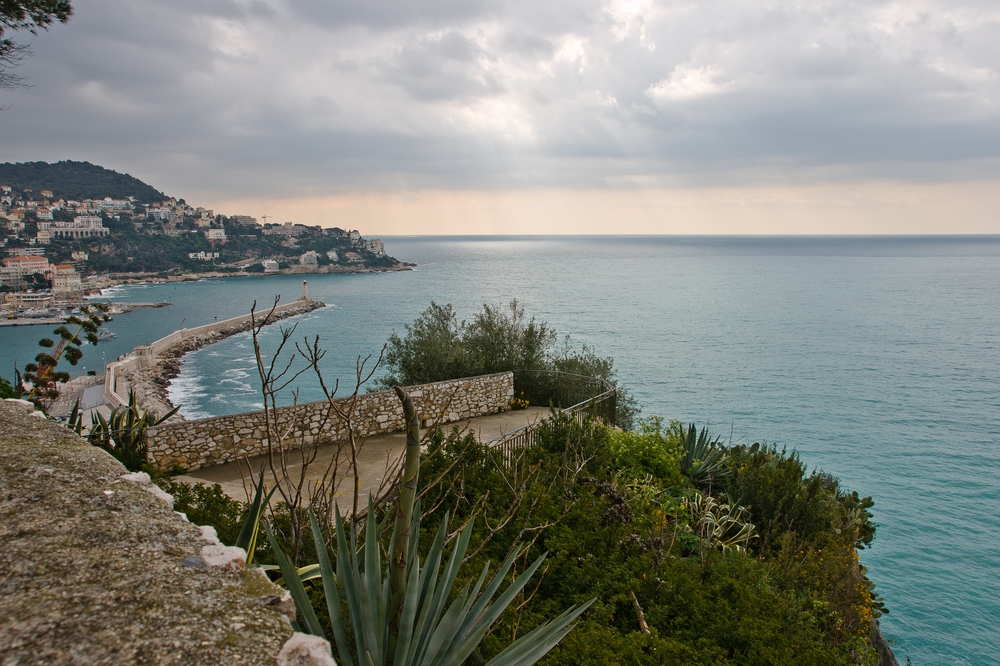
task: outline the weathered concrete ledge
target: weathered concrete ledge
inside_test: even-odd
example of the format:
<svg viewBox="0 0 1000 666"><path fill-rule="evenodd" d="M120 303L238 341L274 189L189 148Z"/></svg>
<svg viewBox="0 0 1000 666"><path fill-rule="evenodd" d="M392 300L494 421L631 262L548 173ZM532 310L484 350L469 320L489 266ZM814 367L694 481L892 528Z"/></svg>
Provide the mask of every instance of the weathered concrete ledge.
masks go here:
<svg viewBox="0 0 1000 666"><path fill-rule="evenodd" d="M0 664L273 664L292 633L278 589L252 572L238 572L239 566L212 566L205 549L211 546L199 528L187 522L156 495L154 487L138 485L123 478L127 471L107 453L90 445L64 427L32 415L31 408L0 401L0 569Z"/></svg>

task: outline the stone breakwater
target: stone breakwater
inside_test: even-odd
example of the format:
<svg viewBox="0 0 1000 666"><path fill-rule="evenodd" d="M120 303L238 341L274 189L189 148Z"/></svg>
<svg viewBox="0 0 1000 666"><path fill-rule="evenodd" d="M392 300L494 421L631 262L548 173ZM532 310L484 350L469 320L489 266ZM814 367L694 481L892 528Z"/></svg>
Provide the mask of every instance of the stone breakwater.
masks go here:
<svg viewBox="0 0 1000 666"><path fill-rule="evenodd" d="M169 422L147 431L149 461L164 472L178 467L190 470L268 453L268 428L264 411L189 421ZM513 372L494 374L409 387L405 390L413 399L423 427L436 423L447 423L507 410L514 395ZM347 428L326 400L276 409L277 429L285 434L283 445L286 449L341 442L347 440ZM351 417L356 436L363 437L402 430L405 426L401 404L393 391L358 395ZM346 411L350 403L349 397L337 401Z"/></svg>
<svg viewBox="0 0 1000 666"><path fill-rule="evenodd" d="M254 323L249 314L192 329L177 331L151 344L137 347L134 354L108 366L109 371L106 375L118 402L127 402L128 390L134 390L139 404L159 418L174 408L167 395L167 389L170 383L180 372L181 359L185 354L228 337L250 330ZM323 302L310 299L301 299L279 307L270 317L270 324L326 306ZM268 311L264 310L255 314L258 324ZM184 421L179 414L171 417L170 421Z"/></svg>

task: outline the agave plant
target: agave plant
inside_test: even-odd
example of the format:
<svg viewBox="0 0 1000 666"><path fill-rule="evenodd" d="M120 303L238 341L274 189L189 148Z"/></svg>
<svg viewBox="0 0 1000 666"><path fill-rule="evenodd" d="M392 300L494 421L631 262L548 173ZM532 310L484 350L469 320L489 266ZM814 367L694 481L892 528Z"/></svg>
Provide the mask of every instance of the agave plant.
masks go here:
<svg viewBox="0 0 1000 666"><path fill-rule="evenodd" d="M717 548L724 552L730 549L744 553L751 539L757 538L755 526L750 520L749 512L744 507L729 503L721 503L711 496L696 491L691 497L684 498L683 503L692 516L692 525L699 539L699 549L701 558L704 563L708 553Z"/></svg>
<svg viewBox="0 0 1000 666"><path fill-rule="evenodd" d="M702 488L710 486L715 480L728 477L731 473L726 464L727 457L721 442L721 436L711 441L707 434L707 428L703 428L699 434L692 423L682 439L684 455L680 462L681 471L694 483Z"/></svg>
<svg viewBox="0 0 1000 666"><path fill-rule="evenodd" d="M140 408L134 391L130 391L128 406L115 408L106 419L96 411L92 413L92 423L88 438L91 443L109 452L131 471L139 471L146 460L147 447L146 432L148 428L158 425L175 414L179 409L179 405L157 420L150 412ZM79 416L75 427L79 428Z"/></svg>
<svg viewBox="0 0 1000 666"><path fill-rule="evenodd" d="M419 508L414 518L405 593L397 640L390 646L390 604L389 571L383 577L375 511L370 503L364 542L359 551L355 537L348 541L342 520L337 512L337 560L335 573L314 514L310 511L313 535L320 562L297 572L277 543L268 526L264 526L284 578L302 620L299 630L327 638L302 582L318 579L322 582L338 663L348 665L393 666L459 666L474 652L491 626L519 593L544 561L544 555L535 560L496 600L492 601L521 551L516 548L486 584L490 566L487 561L474 586L467 584L456 594L452 594L472 532L471 524L461 531L446 564L442 567L448 521L446 516L421 567L417 554ZM487 662L487 666L527 666L535 663L572 630L574 621L592 604L593 600L569 610L525 635ZM347 603L349 619L341 615L341 591Z"/></svg>
<svg viewBox="0 0 1000 666"><path fill-rule="evenodd" d="M339 510L334 511L337 549L335 573L315 514L308 510L319 563L296 570L267 525L263 525L282 575L302 620L297 629L327 638L305 589L304 582L320 580L323 588L336 657L347 666L459 666L476 651L485 634L540 567L546 555L537 558L493 601L515 561L525 552L516 547L487 583L490 562L486 563L475 584L454 590L472 534L472 520L460 533L443 569L448 520L447 513L422 564L417 554L421 507L414 500L419 462L419 422L410 399L397 387L407 420L407 450L399 498L392 514L395 518L387 571L383 574L378 536L383 528L377 522L373 502L369 499L364 542L359 549L354 528L345 528ZM486 666L528 666L535 663L572 630L574 621L593 603L594 599L580 606L573 607L521 637L490 660ZM341 592L346 600L348 618L341 616Z"/></svg>
<svg viewBox="0 0 1000 666"><path fill-rule="evenodd" d="M78 435L82 435L84 424L83 426L82 414L80 408L80 401L78 398L75 402L67 421L67 427L72 430Z"/></svg>
<svg viewBox="0 0 1000 666"><path fill-rule="evenodd" d="M258 482L255 493L235 546L243 549L246 553L246 566L250 567L253 563L253 559L257 544L262 517L277 487L273 487L265 495L264 470L262 465L258 478Z"/></svg>

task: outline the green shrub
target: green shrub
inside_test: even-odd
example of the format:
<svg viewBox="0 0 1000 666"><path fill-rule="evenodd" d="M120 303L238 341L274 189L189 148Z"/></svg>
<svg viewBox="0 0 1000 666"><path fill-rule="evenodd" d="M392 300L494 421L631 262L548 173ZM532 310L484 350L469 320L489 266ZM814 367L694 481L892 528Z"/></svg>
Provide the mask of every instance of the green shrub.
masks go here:
<svg viewBox="0 0 1000 666"><path fill-rule="evenodd" d="M174 510L185 514L190 522L197 525L208 525L214 527L222 543L231 545L237 542L247 511L246 504L233 499L226 495L219 484L191 484L173 481L167 477L157 479L158 485L174 497Z"/></svg>
<svg viewBox="0 0 1000 666"><path fill-rule="evenodd" d="M627 389L618 386L612 357L598 357L593 349L585 344L579 349L572 348L567 335L561 349L555 350L556 332L548 324L527 316L524 308L515 298L505 307L498 304L485 304L470 322L460 321L451 305L441 306L434 302L410 325L405 326L405 336L394 332L389 338L384 359L385 376L376 380L372 390L385 390L395 385L408 386L497 372L520 370L554 370L604 379L617 387L616 421L619 427L630 431L641 408Z"/></svg>
<svg viewBox="0 0 1000 666"><path fill-rule="evenodd" d="M21 393L15 389L12 383L3 377L0 377L0 399L16 399L21 397Z"/></svg>
<svg viewBox="0 0 1000 666"><path fill-rule="evenodd" d="M651 474L668 486L679 486L683 484L679 463L682 454L681 441L683 434L683 426L677 421L671 421L665 429L661 417L640 419L637 430L612 432L609 441L610 463L619 469L634 469L637 474Z"/></svg>
<svg viewBox="0 0 1000 666"><path fill-rule="evenodd" d="M525 451L512 472L496 453L468 437L438 435L421 471L424 505L432 507L420 542L428 541L441 513L450 510L457 520L481 511L470 545L472 570L487 560L503 561L511 538L534 540L526 559L548 551L545 572L537 586L505 612L481 647L485 658L564 607L599 597L575 630L541 664L748 664L871 664L875 655L866 641L875 604L855 552L870 501L839 492L834 481L821 473L808 476L797 456L773 449L726 448L727 464L733 474L707 495L680 472L682 425L646 418L637 431L627 433L561 416L541 427L533 447ZM749 539L747 554L705 543L690 506L698 501L745 517L767 532L768 541ZM640 625L640 607L649 633Z"/></svg>

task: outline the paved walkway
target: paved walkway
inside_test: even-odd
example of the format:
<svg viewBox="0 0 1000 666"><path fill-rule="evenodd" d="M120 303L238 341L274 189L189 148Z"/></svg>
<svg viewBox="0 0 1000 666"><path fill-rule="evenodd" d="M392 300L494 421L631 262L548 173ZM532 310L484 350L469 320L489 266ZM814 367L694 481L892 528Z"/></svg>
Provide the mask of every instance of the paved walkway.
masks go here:
<svg viewBox="0 0 1000 666"><path fill-rule="evenodd" d="M360 485L364 496L378 491L389 467L401 456L405 448L405 433L400 432L369 437L357 455ZM473 432L480 441L488 441L546 417L549 412L548 408L532 407L525 410L511 411L480 417L445 425L446 428L456 427ZM242 474L239 463L233 462L195 470L185 475L175 476L174 480L192 483L218 483L227 495L240 501L247 501L253 492L248 480L245 489L244 480L247 471L246 462L242 463ZM319 448L316 458L306 469L306 480L316 483L320 481L338 451L338 446L331 445ZM338 471L339 486L336 495L344 497L346 502L353 494L353 475L347 476L349 451L341 450ZM297 480L302 466L302 456L300 451L292 451L288 455L290 477ZM266 456L258 456L248 461L256 471L266 464Z"/></svg>
<svg viewBox="0 0 1000 666"><path fill-rule="evenodd" d="M80 410L84 426L89 428L91 421L91 412L96 411L101 413L106 419L109 415L111 410L105 403L104 396L104 374L94 376L84 376L78 377L60 387L60 396L48 408L48 413L55 417L68 417L78 399L80 403Z"/></svg>

